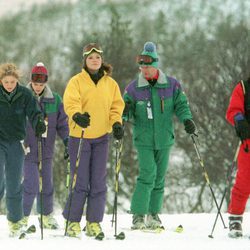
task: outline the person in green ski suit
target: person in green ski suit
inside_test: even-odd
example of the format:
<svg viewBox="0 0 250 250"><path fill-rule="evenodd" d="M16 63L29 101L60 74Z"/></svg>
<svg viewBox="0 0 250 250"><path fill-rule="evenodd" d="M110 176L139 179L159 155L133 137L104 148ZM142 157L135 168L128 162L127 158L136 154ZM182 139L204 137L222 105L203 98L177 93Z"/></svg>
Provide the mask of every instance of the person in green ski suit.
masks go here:
<svg viewBox="0 0 250 250"><path fill-rule="evenodd" d="M137 61L140 67L140 75L126 87L124 95L125 104L126 104L123 114L123 119L128 122L130 119L133 124L133 142L138 154L139 170L139 174L131 202L131 213L133 214L132 229L144 229L149 228L154 230L159 228L163 228L161 221L158 215L161 211L163 200L165 180L165 176L168 165L170 150L175 141L174 133L173 116L176 115L181 123L184 123L185 129L188 134L194 134L196 129L185 93L184 93L180 84L177 80L164 74L158 67L158 57L155 44L151 42L145 43L143 52L137 57Z"/></svg>

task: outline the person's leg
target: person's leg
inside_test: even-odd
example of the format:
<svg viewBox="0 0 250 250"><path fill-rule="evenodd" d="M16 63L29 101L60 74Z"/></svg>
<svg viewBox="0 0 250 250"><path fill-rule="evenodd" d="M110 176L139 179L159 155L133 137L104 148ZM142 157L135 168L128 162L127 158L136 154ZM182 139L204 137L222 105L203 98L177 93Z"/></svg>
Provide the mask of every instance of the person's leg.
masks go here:
<svg viewBox="0 0 250 250"><path fill-rule="evenodd" d="M37 196L39 189L38 167L38 164L39 163L26 160L24 162L24 171L23 190L23 206L24 216L29 216L31 212L35 197Z"/></svg>
<svg viewBox="0 0 250 250"><path fill-rule="evenodd" d="M92 139L91 144L92 149L91 152L90 175L90 187L87 205L86 219L90 222L102 222L105 208L106 198L107 187L106 186L107 166L108 154L108 135L106 135L97 139Z"/></svg>
<svg viewBox="0 0 250 250"><path fill-rule="evenodd" d="M155 152L155 159L157 167L155 183L154 182L154 187L151 193L149 209L149 213L152 214L156 214L160 212L162 207L164 193L165 181L166 172L168 167L169 156L170 152L170 148L165 148L167 149L157 150Z"/></svg>
<svg viewBox="0 0 250 250"><path fill-rule="evenodd" d="M43 159L42 162L42 173L43 191L42 189L43 195L43 213L44 215L48 215L53 212L53 192L54 192L53 188L52 163L52 159ZM37 198L37 209L38 213L41 213L40 200L40 192Z"/></svg>
<svg viewBox="0 0 250 250"><path fill-rule="evenodd" d="M140 147L137 148L138 153L139 169L139 174L135 188L132 198L131 205L131 213L134 214L144 215L148 213L151 194L151 192L154 186L156 175L156 165L154 157L154 150L146 148Z"/></svg>
<svg viewBox="0 0 250 250"><path fill-rule="evenodd" d="M4 195L5 185L5 169L6 155L6 151L7 149L5 143L4 143L0 141L0 201L1 201Z"/></svg>
<svg viewBox="0 0 250 250"><path fill-rule="evenodd" d="M88 139L83 139L83 149L82 147L81 155L77 172L77 177L74 189L72 190L72 194L69 196L63 212L64 219L68 219L68 212L69 216L69 221L80 222L82 217L83 212L83 208L89 191L89 167L90 163L91 147ZM70 137L69 142L69 150L71 169L71 180L73 176L76 165L76 161L80 138L74 138ZM69 207L70 199L72 199L70 208ZM70 214L69 212L69 208L70 210Z"/></svg>
<svg viewBox="0 0 250 250"><path fill-rule="evenodd" d="M250 191L250 153L246 153L244 150L243 146L241 146L240 151L238 157L238 168L235 183L232 189L231 194L231 198L228 209L228 213L236 215L241 215L244 213L246 204L249 197Z"/></svg>
<svg viewBox="0 0 250 250"><path fill-rule="evenodd" d="M8 214L7 215L8 220L12 222L16 222L22 219L23 215L22 200L22 186L21 184L23 169L24 153L21 145L19 141L11 143L9 145L7 156L5 172L6 172L6 202Z"/></svg>
<svg viewBox="0 0 250 250"><path fill-rule="evenodd" d="M233 186L231 193L231 197L228 209L229 217L229 237L237 238L242 236L242 228L243 214L245 210L246 204L249 197L250 191L250 153L245 152L243 146L241 145L240 151L238 157L238 168L235 183Z"/></svg>

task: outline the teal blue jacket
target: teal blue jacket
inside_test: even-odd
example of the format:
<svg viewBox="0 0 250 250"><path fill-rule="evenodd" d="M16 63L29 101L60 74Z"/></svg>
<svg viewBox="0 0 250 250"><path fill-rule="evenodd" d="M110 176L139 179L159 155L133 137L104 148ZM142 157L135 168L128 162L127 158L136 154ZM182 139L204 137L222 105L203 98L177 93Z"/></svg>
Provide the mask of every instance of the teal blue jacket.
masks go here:
<svg viewBox="0 0 250 250"><path fill-rule="evenodd" d="M4 91L2 86L0 86L0 140L11 141L23 140L26 134L26 130L27 118L29 119L31 123L33 128L35 129L38 120L42 113L37 105L35 97L31 94L33 93L25 87L18 84L15 94L9 102L5 96L4 97L3 91Z"/></svg>
<svg viewBox="0 0 250 250"><path fill-rule="evenodd" d="M161 71L159 69L159 76L155 85L151 86L145 78L140 73L138 78L133 81L126 87L124 95L125 103L129 104L129 113L123 118L126 120L130 120L133 124L133 140L135 146L143 147L147 147L158 150L171 146L174 142L175 137L174 134L174 129L173 118L175 114L178 117L179 121L183 123L187 119L192 119L192 116L186 96L181 87L180 83L175 79L166 75Z"/></svg>

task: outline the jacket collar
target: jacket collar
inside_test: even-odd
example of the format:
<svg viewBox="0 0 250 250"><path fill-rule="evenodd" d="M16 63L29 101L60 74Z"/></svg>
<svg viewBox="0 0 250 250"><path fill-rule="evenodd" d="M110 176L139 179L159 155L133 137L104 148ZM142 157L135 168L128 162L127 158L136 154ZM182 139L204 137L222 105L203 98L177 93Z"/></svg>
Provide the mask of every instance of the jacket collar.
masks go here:
<svg viewBox="0 0 250 250"><path fill-rule="evenodd" d="M169 86L169 82L168 79L164 73L159 69L159 76L157 82L154 86L154 87L161 88L165 88ZM138 79L137 87L140 88L150 87L150 85L147 80L143 77L142 73L140 73Z"/></svg>
<svg viewBox="0 0 250 250"><path fill-rule="evenodd" d="M51 99L55 100L54 99L54 97L52 92L49 86L47 85L49 84L47 84L42 95L39 99L43 99L43 102L51 102L50 98ZM32 88L31 83L32 82L28 83L26 87L32 91L33 95L35 95L35 94Z"/></svg>

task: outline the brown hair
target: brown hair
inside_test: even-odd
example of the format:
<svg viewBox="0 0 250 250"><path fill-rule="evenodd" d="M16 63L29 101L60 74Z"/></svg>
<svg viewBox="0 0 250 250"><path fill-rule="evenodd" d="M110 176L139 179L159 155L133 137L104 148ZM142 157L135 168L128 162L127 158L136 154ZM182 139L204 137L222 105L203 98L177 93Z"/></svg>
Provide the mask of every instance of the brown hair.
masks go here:
<svg viewBox="0 0 250 250"><path fill-rule="evenodd" d="M11 63L4 63L6 64L1 64L0 67L0 80L2 79L6 76L12 76L16 78L18 80L19 80L21 76L21 72L20 71L15 64Z"/></svg>

